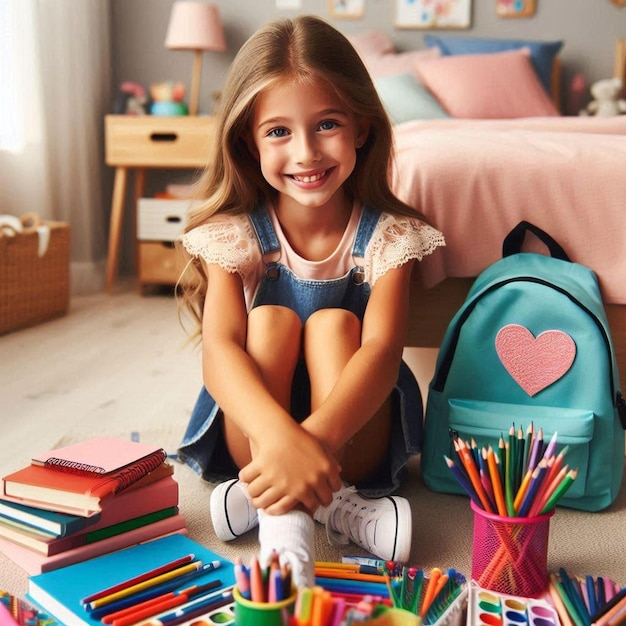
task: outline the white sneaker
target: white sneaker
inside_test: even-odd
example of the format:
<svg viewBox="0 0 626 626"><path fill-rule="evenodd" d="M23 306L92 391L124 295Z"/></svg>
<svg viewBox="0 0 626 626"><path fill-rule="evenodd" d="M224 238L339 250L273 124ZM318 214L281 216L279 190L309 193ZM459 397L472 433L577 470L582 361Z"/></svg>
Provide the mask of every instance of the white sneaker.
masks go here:
<svg viewBox="0 0 626 626"><path fill-rule="evenodd" d="M222 541L230 541L248 532L258 525L258 515L248 495L246 484L236 479L231 479L217 485L213 490L210 497L210 510L212 522L216 536Z"/></svg>
<svg viewBox="0 0 626 626"><path fill-rule="evenodd" d="M380 498L366 498L358 494L355 487L345 487L334 494L333 502L327 507L319 507L314 516L315 520L326 525L327 534L332 544L347 544L349 540L381 559L405 563L409 561L412 535L412 516L408 500L398 496L388 496Z"/></svg>

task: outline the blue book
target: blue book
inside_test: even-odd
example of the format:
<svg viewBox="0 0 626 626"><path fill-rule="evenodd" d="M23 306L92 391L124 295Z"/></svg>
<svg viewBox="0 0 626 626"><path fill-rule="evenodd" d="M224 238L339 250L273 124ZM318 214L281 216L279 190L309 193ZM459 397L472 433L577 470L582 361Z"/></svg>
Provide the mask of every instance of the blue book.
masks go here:
<svg viewBox="0 0 626 626"><path fill-rule="evenodd" d="M83 530L99 521L101 513L97 512L88 517L50 511L6 500L0 499L0 517L20 522L47 532L56 537L63 537Z"/></svg>
<svg viewBox="0 0 626 626"><path fill-rule="evenodd" d="M223 558L197 542L182 534L173 534L69 566L29 577L27 599L33 602L65 626L100 626L101 622L97 613L88 611L82 601L92 595L191 554L204 564L219 561L219 567L192 579L180 577L180 588L206 584L216 580L222 581L219 590L235 585L234 567L232 562Z"/></svg>

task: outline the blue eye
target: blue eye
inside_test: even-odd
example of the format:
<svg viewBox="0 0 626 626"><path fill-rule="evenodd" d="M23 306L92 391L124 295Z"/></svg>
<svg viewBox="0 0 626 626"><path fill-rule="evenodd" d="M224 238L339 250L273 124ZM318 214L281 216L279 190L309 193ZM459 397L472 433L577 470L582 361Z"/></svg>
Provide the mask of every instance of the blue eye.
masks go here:
<svg viewBox="0 0 626 626"><path fill-rule="evenodd" d="M325 120L319 124L319 129L323 131L326 131L335 129L338 125L337 121L331 120Z"/></svg>
<svg viewBox="0 0 626 626"><path fill-rule="evenodd" d="M290 133L284 128L275 128L277 129L273 129L267 133L268 138L269 137L282 138L288 135Z"/></svg>

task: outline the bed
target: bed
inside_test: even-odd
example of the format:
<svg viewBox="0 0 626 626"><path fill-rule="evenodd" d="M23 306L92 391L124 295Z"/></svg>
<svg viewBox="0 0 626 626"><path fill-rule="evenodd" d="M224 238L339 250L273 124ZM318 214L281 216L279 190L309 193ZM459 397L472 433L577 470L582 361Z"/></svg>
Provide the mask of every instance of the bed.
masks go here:
<svg viewBox="0 0 626 626"><path fill-rule="evenodd" d="M523 218L541 227L559 241L572 259L594 269L599 279L620 366L621 388L626 389L626 131L626 115L618 118L539 118L495 121L453 120L405 123L396 127L397 147L394 188L398 196L425 215L427 220L445 233L447 245L416 266L412 292L408 346L437 347L449 320L462 302L474 278L488 265L500 258L503 238ZM545 253L541 245L530 237L525 249Z"/></svg>
<svg viewBox="0 0 626 626"><path fill-rule="evenodd" d="M368 33L352 40L367 65L394 125L396 150L393 180L394 192L444 233L448 245L416 265L411 293L411 308L407 346L437 348L452 316L461 305L475 277L502 255L502 242L507 233L523 219L535 224L556 238L573 260L591 267L598 276L620 367L622 390L626 387L626 116L610 117L563 116L559 114L560 88L558 54L562 42L529 42L441 36L426 36L427 49L398 53L382 33ZM540 243L531 237L524 249L545 253ZM615 73L624 78L624 64L616 57Z"/></svg>

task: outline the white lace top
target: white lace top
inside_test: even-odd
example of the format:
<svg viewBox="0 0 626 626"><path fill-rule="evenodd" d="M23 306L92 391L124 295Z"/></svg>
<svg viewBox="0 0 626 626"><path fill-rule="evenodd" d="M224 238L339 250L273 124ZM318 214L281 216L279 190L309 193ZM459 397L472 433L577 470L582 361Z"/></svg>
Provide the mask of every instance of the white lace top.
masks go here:
<svg viewBox="0 0 626 626"><path fill-rule="evenodd" d="M263 276L266 262L278 259L264 259L253 227L247 215L231 215L218 213L210 218L208 222L182 235L182 243L189 254L202 259L206 264L216 264L229 272L239 274L243 282L247 306L251 307L258 285ZM413 258L419 260L445 244L443 233L415 218L383 213L366 249L363 263L366 281L373 287L377 280L389 270L401 266ZM298 255L291 247L282 230L273 210L268 208L277 237L281 245L280 262L288 267L300 278L312 280L323 280L340 278L356 265L351 253L362 209L356 205L338 249L323 261L310 261Z"/></svg>

